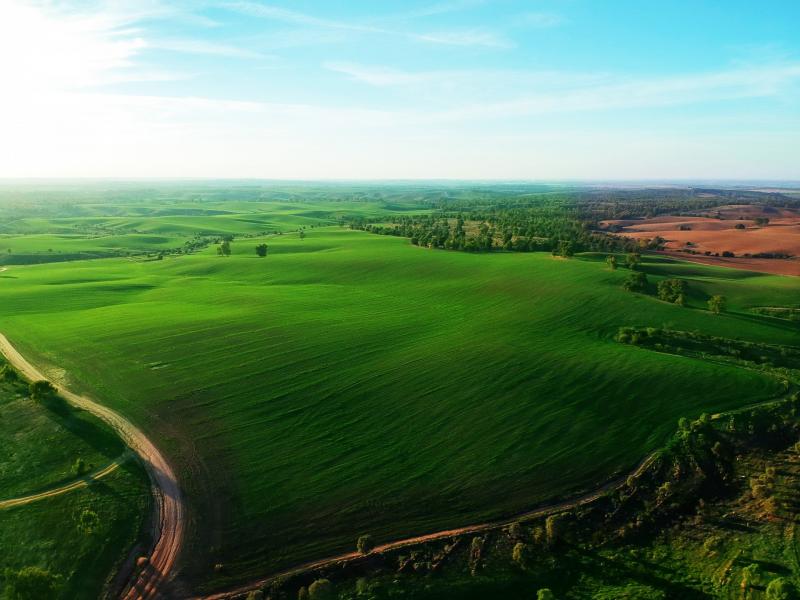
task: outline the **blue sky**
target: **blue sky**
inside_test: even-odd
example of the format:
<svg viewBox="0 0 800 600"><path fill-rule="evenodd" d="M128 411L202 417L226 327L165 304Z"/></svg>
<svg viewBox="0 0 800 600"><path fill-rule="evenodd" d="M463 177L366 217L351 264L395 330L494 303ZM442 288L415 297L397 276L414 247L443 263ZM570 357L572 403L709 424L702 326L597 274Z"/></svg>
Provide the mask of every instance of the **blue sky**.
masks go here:
<svg viewBox="0 0 800 600"><path fill-rule="evenodd" d="M0 0L0 75L6 80L0 98L0 177L238 177L323 179L444 178L529 179L800 179L800 1L705 1L493 0L232 2L171 2L156 0L100 2L35 2Z"/></svg>

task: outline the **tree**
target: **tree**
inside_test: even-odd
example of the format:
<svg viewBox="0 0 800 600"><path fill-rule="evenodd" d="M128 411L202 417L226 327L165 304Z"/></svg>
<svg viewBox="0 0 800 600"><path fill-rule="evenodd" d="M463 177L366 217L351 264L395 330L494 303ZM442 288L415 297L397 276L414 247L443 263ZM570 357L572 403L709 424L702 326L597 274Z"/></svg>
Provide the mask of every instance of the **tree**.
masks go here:
<svg viewBox="0 0 800 600"><path fill-rule="evenodd" d="M301 240L304 240L306 236L305 231L301 229L299 233L299 236Z"/></svg>
<svg viewBox="0 0 800 600"><path fill-rule="evenodd" d="M753 563L743 568L740 586L742 590L746 590L758 584L761 576L761 572L758 564Z"/></svg>
<svg viewBox="0 0 800 600"><path fill-rule="evenodd" d="M724 296L720 295L713 295L708 301L708 308L712 313L717 315L724 311L725 309L726 300Z"/></svg>
<svg viewBox="0 0 800 600"><path fill-rule="evenodd" d="M537 591L537 600L555 600L555 596L552 591L548 588L543 588Z"/></svg>
<svg viewBox="0 0 800 600"><path fill-rule="evenodd" d="M85 474L88 470L88 466L82 457L78 457L75 461L72 466L72 471L74 475L79 477Z"/></svg>
<svg viewBox="0 0 800 600"><path fill-rule="evenodd" d="M758 217L754 220L756 224L757 225L762 227L765 226L770 222L769 218L765 217Z"/></svg>
<svg viewBox="0 0 800 600"><path fill-rule="evenodd" d="M231 245L229 240L223 240L218 248L218 254L222 256L231 256Z"/></svg>
<svg viewBox="0 0 800 600"><path fill-rule="evenodd" d="M29 384L29 394L32 399L37 400L43 400L52 397L56 391L53 385L49 381L43 380L38 380Z"/></svg>
<svg viewBox="0 0 800 600"><path fill-rule="evenodd" d="M7 568L4 572L5 596L8 600L38 600L54 598L60 585L60 578L37 566L29 566L16 571Z"/></svg>
<svg viewBox="0 0 800 600"><path fill-rule="evenodd" d="M5 364L0 369L0 379L7 381L16 381L20 378L18 374L11 365Z"/></svg>
<svg viewBox="0 0 800 600"><path fill-rule="evenodd" d="M372 536L368 534L366 534L359 537L357 541L357 551L363 555L367 554L373 550L375 545Z"/></svg>
<svg viewBox="0 0 800 600"><path fill-rule="evenodd" d="M559 540L562 534L563 524L563 515L558 514L548 516L545 522L545 527L547 543L552 546Z"/></svg>
<svg viewBox="0 0 800 600"><path fill-rule="evenodd" d="M685 295L688 285L685 280L677 279L666 279L659 282L657 286L658 298L664 301L683 305L685 302Z"/></svg>
<svg viewBox="0 0 800 600"><path fill-rule="evenodd" d="M613 255L610 255L606 257L606 263L608 266L612 271L617 269L618 264L617 257Z"/></svg>
<svg viewBox="0 0 800 600"><path fill-rule="evenodd" d="M308 593L310 600L326 600L333 597L333 586L329 579L317 579L308 587Z"/></svg>
<svg viewBox="0 0 800 600"><path fill-rule="evenodd" d="M768 600L796 600L798 596L796 588L788 579L781 577L771 580L766 589L766 596Z"/></svg>
<svg viewBox="0 0 800 600"><path fill-rule="evenodd" d="M641 292L647 290L648 282L646 274L642 272L633 272L627 277L623 283L623 288L628 291L637 292Z"/></svg>
<svg viewBox="0 0 800 600"><path fill-rule="evenodd" d="M78 530L87 535L90 535L96 531L97 531L100 524L100 518L97 513L90 509L86 508L79 515L77 520L78 522L77 526Z"/></svg>
<svg viewBox="0 0 800 600"><path fill-rule="evenodd" d="M517 542L514 546L512 552L512 560L520 567L524 568L526 564L527 560L527 556L528 550L527 545L521 542Z"/></svg>
<svg viewBox="0 0 800 600"><path fill-rule="evenodd" d="M636 253L629 253L626 257L626 266L632 270L636 270L641 262L641 258L640 254Z"/></svg>
<svg viewBox="0 0 800 600"><path fill-rule="evenodd" d="M268 248L267 244L263 243L256 246L255 249L256 254L260 257L266 257L268 252Z"/></svg>
<svg viewBox="0 0 800 600"><path fill-rule="evenodd" d="M560 240L554 247L551 254L567 258L572 257L574 253L573 243L568 240Z"/></svg>

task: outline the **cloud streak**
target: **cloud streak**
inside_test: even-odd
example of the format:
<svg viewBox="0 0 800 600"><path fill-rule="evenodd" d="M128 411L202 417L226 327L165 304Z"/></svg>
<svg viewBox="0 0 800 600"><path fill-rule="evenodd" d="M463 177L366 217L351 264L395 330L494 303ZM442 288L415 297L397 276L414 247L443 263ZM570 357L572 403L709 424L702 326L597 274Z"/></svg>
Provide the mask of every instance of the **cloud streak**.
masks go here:
<svg viewBox="0 0 800 600"><path fill-rule="evenodd" d="M245 15L274 21L306 28L349 32L365 34L375 34L402 37L410 40L440 45L459 46L475 46L491 48L508 48L514 45L504 37L489 30L472 28L424 32L408 31L381 24L384 20L379 18L370 23L362 23L323 18L273 5L249 1L224 3L225 8ZM456 9L454 5L434 5L428 9L431 15ZM314 40L314 35L306 38L310 42ZM425 16L424 9L416 15ZM349 38L338 38L343 40Z"/></svg>

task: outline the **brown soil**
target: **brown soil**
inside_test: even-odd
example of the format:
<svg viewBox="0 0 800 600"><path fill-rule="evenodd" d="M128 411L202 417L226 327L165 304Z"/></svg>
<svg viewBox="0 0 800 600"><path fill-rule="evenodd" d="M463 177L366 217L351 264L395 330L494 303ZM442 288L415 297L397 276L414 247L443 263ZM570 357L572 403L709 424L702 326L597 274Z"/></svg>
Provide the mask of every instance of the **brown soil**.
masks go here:
<svg viewBox="0 0 800 600"><path fill-rule="evenodd" d="M602 227L609 228L614 226L621 228L617 234L635 239L648 240L658 236L665 240L665 253L687 260L708 264L779 274L800 276L800 211L794 209L765 207L750 205L728 205L687 216L666 215L648 219L616 220L603 222ZM757 258L752 255L765 253L790 255L789 259L771 258ZM769 223L760 227L754 220L759 217L769 218ZM733 258L720 256L725 251L735 253Z"/></svg>

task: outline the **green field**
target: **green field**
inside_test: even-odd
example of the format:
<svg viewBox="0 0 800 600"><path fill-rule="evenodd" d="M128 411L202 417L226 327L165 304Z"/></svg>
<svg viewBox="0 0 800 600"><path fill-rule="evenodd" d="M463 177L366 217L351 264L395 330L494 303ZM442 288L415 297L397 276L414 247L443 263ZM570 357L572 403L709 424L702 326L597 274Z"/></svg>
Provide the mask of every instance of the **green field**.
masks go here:
<svg viewBox="0 0 800 600"><path fill-rule="evenodd" d="M5 597L14 574L25 568L35 567L50 573L57 585L56 598L96 598L137 541L142 538L143 524L149 509L149 489L146 476L113 432L88 414L70 408L57 398L36 402L27 396L27 381L0 381L0 495L0 594ZM119 468L88 486L23 504L4 506L7 501L39 494L70 484L111 464L116 460L121 461ZM75 468L79 458L84 468Z"/></svg>
<svg viewBox="0 0 800 600"><path fill-rule="evenodd" d="M0 299L4 308L2 331L31 358L66 375L68 381L125 414L152 436L173 463L184 487L192 516L182 572L200 589L209 589L352 548L357 535L367 532L386 540L506 515L596 485L629 468L673 432L677 419L760 402L780 394L780 383L760 373L646 350L613 341L619 326L654 326L778 344L798 344L797 325L751 312L751 306L793 306L800 291L800 280L696 265L657 258L644 260L651 283L666 275L689 280L687 309L621 289L627 270L609 271L599 256L588 254L564 261L543 253L470 254L417 248L406 240L333 227L315 227L302 240L296 233L234 240L232 257L217 257L215 247L150 263L116 259L11 267L0 275ZM148 234L175 235L175 218L148 217ZM714 317L704 307L710 293L728 297L729 312ZM270 245L267 259L256 258L253 247L262 240ZM239 228L243 221L223 215L210 220Z"/></svg>

